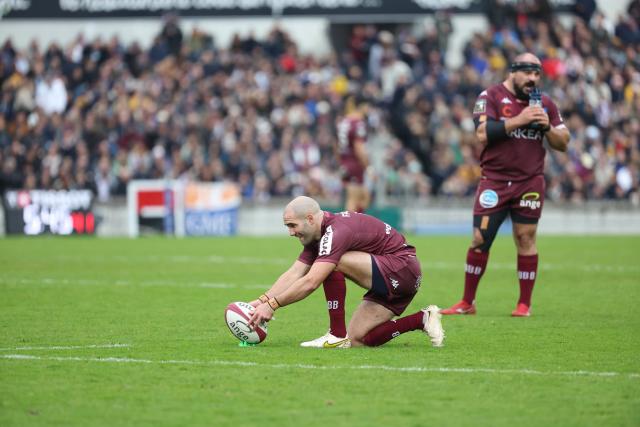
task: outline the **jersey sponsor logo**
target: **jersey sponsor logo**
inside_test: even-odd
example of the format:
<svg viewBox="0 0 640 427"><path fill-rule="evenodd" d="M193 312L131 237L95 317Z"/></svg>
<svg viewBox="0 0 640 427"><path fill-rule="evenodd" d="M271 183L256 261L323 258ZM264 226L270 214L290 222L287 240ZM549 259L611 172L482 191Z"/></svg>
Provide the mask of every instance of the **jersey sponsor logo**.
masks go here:
<svg viewBox="0 0 640 427"><path fill-rule="evenodd" d="M385 227L385 233L386 235L390 235L391 233L392 227L386 223L384 223Z"/></svg>
<svg viewBox="0 0 640 427"><path fill-rule="evenodd" d="M475 104L473 112L473 114L478 114L487 112L486 111L486 106L487 100L485 99L478 99Z"/></svg>
<svg viewBox="0 0 640 427"><path fill-rule="evenodd" d="M350 147L349 144L349 132L351 127L350 122L346 119L344 119L339 122L337 128L338 146L341 153L347 153Z"/></svg>
<svg viewBox="0 0 640 427"><path fill-rule="evenodd" d="M498 203L499 199L498 194L493 190L488 189L482 192L479 197L479 201L480 205L484 208L491 208L495 207Z"/></svg>
<svg viewBox="0 0 640 427"><path fill-rule="evenodd" d="M528 207L532 210L540 209L541 207L540 194L537 192L530 192L524 194L521 198L520 203L520 207Z"/></svg>
<svg viewBox="0 0 640 427"><path fill-rule="evenodd" d="M515 129L508 134L510 138L516 139L535 140L542 140L542 133L541 131L528 128L519 128Z"/></svg>
<svg viewBox="0 0 640 427"><path fill-rule="evenodd" d="M326 230L320 242L319 249L319 256L328 255L331 253L333 234L332 226L330 224Z"/></svg>

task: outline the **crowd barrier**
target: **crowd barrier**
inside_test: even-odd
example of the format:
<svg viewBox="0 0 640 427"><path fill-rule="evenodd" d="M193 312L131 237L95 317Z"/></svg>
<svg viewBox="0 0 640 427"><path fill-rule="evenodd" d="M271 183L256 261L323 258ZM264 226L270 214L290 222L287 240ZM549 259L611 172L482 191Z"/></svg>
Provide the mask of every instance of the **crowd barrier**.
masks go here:
<svg viewBox="0 0 640 427"><path fill-rule="evenodd" d="M599 203L593 202L578 206L546 204L539 227L539 235L640 235L640 208L624 203ZM374 215L410 234L443 235L471 235L471 201L433 201L426 205L410 205L379 207L370 211ZM287 236L282 221L282 210L288 200L270 202L268 205L240 205L235 235L254 236ZM95 204L93 208L95 219L95 235L101 237L120 237L129 236L129 225L130 217L125 199L120 199L106 204ZM0 236L6 236L5 211L0 208ZM163 234L162 230L143 229L140 234ZM510 234L510 224L507 220L501 229L501 233ZM328 205L327 210L335 210Z"/></svg>

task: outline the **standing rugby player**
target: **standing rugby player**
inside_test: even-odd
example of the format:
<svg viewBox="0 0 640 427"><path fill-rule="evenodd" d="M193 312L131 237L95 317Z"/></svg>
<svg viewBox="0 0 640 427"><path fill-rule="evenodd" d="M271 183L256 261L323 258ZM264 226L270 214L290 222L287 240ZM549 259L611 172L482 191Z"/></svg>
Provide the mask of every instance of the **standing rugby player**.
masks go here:
<svg viewBox="0 0 640 427"><path fill-rule="evenodd" d="M442 310L441 314L476 314L476 308L474 303L479 282L486 269L490 248L498 230L507 215L511 217L515 244L517 249L517 270L520 288L520 296L512 317L530 317L531 299L538 268L538 251L536 245L537 224L540 219L545 197L544 160L546 152L543 142L545 138L551 148L563 152L567 151L570 135L554 102L548 96L536 94L541 75L541 61L529 52L517 56L511 65L508 78L501 83L490 87L479 95L473 111L478 143L483 146L481 157L482 177L476 192L473 214L473 237L466 259L464 294L461 301L449 308Z"/></svg>

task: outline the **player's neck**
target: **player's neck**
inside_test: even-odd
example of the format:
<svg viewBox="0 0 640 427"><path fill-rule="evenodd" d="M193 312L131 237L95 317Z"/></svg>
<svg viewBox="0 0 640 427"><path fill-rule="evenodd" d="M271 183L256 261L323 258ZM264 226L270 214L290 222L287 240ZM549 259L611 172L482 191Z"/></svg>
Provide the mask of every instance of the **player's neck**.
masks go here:
<svg viewBox="0 0 640 427"><path fill-rule="evenodd" d="M524 103L528 102L518 97L517 95L512 81L508 79L509 80L505 80L502 84L509 93L515 98L518 103Z"/></svg>
<svg viewBox="0 0 640 427"><path fill-rule="evenodd" d="M508 80L503 81L502 85L514 96L516 96L515 90L513 86L513 84L511 80L507 79Z"/></svg>

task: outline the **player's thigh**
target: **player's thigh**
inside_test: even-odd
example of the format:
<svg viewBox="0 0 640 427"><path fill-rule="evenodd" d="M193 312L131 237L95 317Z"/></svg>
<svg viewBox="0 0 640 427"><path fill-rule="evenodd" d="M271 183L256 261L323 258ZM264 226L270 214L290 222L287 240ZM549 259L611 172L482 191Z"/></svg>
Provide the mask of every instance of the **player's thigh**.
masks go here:
<svg viewBox="0 0 640 427"><path fill-rule="evenodd" d="M505 182L486 179L482 179L478 185L475 196L473 212L474 217L491 215L492 214L503 211L510 206L511 189L509 183Z"/></svg>
<svg viewBox="0 0 640 427"><path fill-rule="evenodd" d="M545 192L545 182L543 176L536 176L528 180L516 183L513 186L510 207L511 218L514 223L535 224L540 220L544 204Z"/></svg>
<svg viewBox="0 0 640 427"><path fill-rule="evenodd" d="M363 300L356 310L353 314L348 327L348 336L353 340L351 341L361 342L367 333L377 326L391 319L395 316L393 312L379 304L375 303L371 301Z"/></svg>
<svg viewBox="0 0 640 427"><path fill-rule="evenodd" d="M343 273L358 285L366 289L371 289L372 285L372 261L371 256L369 253L357 251L349 251L342 255L338 264L337 269Z"/></svg>
<svg viewBox="0 0 640 427"><path fill-rule="evenodd" d="M355 211L367 208L369 203L369 194L365 186L360 184L352 183L348 183L346 186L346 210Z"/></svg>

